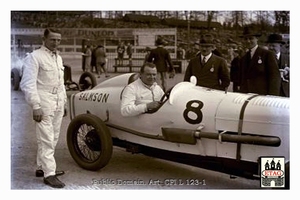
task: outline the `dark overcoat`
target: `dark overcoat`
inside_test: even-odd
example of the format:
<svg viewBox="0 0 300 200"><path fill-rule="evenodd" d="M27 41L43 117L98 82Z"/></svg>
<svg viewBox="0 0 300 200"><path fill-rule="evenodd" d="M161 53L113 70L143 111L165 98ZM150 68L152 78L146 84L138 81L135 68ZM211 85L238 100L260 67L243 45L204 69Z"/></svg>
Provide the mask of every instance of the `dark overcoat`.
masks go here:
<svg viewBox="0 0 300 200"><path fill-rule="evenodd" d="M174 69L170 56L169 51L164 48L159 46L156 48L151 50L150 54L148 58L148 62L153 62L156 66L158 72L164 72L171 71Z"/></svg>
<svg viewBox="0 0 300 200"><path fill-rule="evenodd" d="M268 50L258 47L255 52L252 58L250 58L250 53L248 52L241 58L240 69L240 92L245 93L254 93L264 95L279 95L281 79L276 59L274 53Z"/></svg>
<svg viewBox="0 0 300 200"><path fill-rule="evenodd" d="M213 54L212 55L208 61L203 65L201 63L201 55L196 56L195 58L191 59L185 72L184 81L190 81L190 76L195 76L197 79L197 85L200 86L206 87L219 90L224 90L229 86L230 82L230 77L228 68L225 59L222 58Z"/></svg>

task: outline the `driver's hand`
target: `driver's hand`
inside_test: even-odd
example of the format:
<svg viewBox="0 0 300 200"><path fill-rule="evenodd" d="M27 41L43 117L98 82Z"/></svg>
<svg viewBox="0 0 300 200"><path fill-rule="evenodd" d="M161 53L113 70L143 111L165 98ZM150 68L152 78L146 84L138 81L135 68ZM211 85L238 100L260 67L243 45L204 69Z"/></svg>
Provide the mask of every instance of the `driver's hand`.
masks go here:
<svg viewBox="0 0 300 200"><path fill-rule="evenodd" d="M43 112L41 108L37 109L34 109L33 112L33 120L37 122L41 122L42 120Z"/></svg>
<svg viewBox="0 0 300 200"><path fill-rule="evenodd" d="M151 113L151 111L156 109L159 108L160 104L161 106L161 102L159 101L154 101L147 104L147 111L150 111Z"/></svg>

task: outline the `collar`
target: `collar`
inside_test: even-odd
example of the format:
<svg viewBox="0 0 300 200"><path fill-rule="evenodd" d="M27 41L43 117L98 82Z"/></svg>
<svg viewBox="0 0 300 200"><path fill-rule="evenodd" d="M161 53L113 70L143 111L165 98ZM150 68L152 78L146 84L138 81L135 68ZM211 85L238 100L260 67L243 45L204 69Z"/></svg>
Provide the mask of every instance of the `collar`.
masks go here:
<svg viewBox="0 0 300 200"><path fill-rule="evenodd" d="M204 56L206 58L206 62L209 60L212 55L212 51L211 53L205 56L201 54L201 60L202 60Z"/></svg>
<svg viewBox="0 0 300 200"><path fill-rule="evenodd" d="M279 61L280 56L280 52L276 54L276 57Z"/></svg>
<svg viewBox="0 0 300 200"><path fill-rule="evenodd" d="M250 53L254 53L258 47L258 45L254 46L253 48L249 49L250 51Z"/></svg>
<svg viewBox="0 0 300 200"><path fill-rule="evenodd" d="M43 45L42 44L41 49L51 54L52 55L58 55L59 53L59 51L58 50L52 51L45 46Z"/></svg>

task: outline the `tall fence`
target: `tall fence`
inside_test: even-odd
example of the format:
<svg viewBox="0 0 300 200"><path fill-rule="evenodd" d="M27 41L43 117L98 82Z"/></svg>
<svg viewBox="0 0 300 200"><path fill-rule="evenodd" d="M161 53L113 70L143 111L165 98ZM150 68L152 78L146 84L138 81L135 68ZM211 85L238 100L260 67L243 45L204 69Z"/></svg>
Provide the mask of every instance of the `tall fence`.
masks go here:
<svg viewBox="0 0 300 200"><path fill-rule="evenodd" d="M140 28L134 29L125 28L127 29L80 29L64 28L62 31L63 38L59 49L63 57L78 59L82 59L84 43L84 40L88 44L97 44L102 43L105 47L108 60L107 65L108 72L115 72L117 53L117 43L124 40L126 46L129 41L133 46L133 52L132 56L134 60L133 63L135 67L131 70L135 71L139 70L139 66L143 64L146 53L145 49L146 47L155 48L155 41L158 37L162 37L169 43L165 47L170 53L171 59L177 61L177 29L169 28L155 29L157 28L143 29ZM16 55L21 58L25 56L28 53L40 47L42 43L42 35L44 29L36 28L17 28L11 30L11 49L12 55ZM188 63L187 60L180 60L180 72L184 72ZM124 67L117 70L119 72L124 72L128 71L128 68ZM123 64L128 65L126 51L124 55L125 60Z"/></svg>

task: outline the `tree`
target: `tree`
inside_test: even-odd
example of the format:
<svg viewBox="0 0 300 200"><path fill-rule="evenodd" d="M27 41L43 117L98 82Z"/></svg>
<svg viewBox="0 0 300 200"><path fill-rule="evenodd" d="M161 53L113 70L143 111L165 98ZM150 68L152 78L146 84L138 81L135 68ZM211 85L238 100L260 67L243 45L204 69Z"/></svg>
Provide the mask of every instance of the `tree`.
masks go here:
<svg viewBox="0 0 300 200"><path fill-rule="evenodd" d="M290 12L288 11L274 11L275 15L275 24L274 26L276 31L282 33L289 33L290 23Z"/></svg>
<svg viewBox="0 0 300 200"><path fill-rule="evenodd" d="M211 27L211 23L214 17L218 12L219 11L208 11L206 12L207 14L207 28L209 31Z"/></svg>

